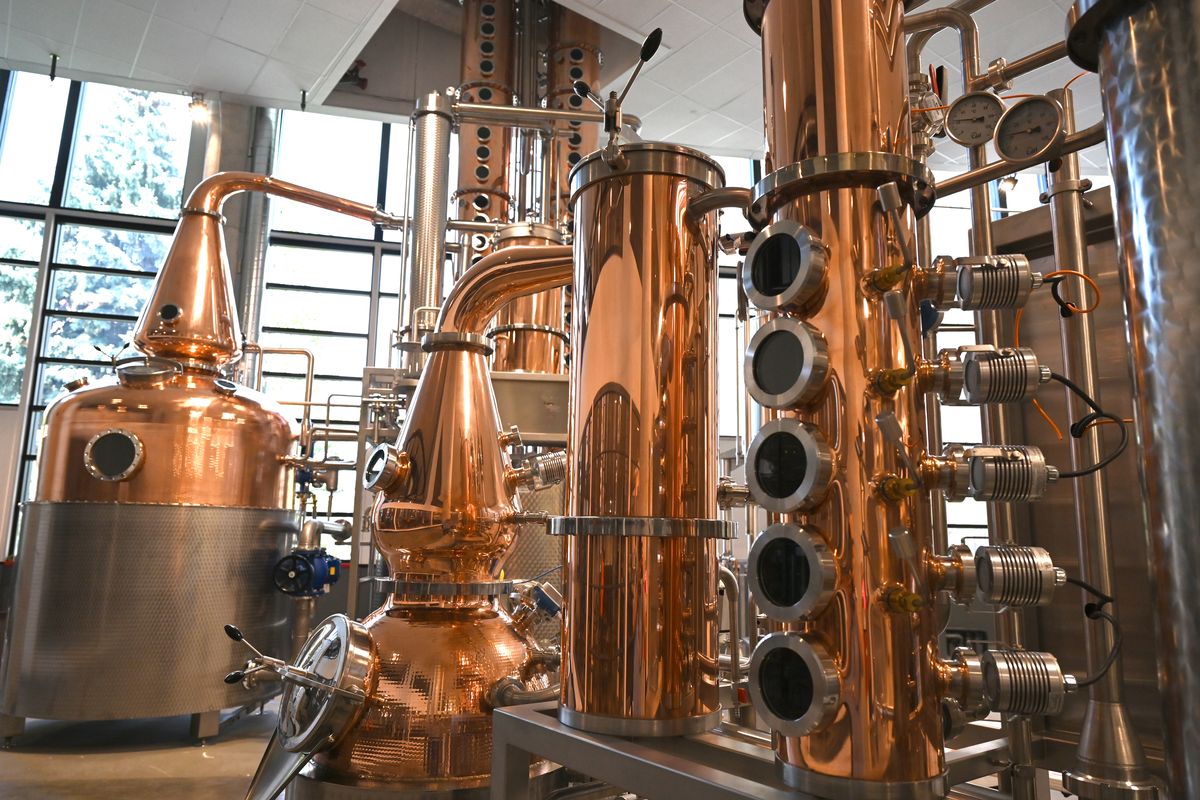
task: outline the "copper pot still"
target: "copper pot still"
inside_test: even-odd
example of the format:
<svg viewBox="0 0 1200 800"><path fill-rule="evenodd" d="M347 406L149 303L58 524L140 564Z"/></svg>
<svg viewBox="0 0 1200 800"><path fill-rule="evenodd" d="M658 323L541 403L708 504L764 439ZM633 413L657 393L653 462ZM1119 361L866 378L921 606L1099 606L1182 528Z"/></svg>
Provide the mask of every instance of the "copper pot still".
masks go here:
<svg viewBox="0 0 1200 800"><path fill-rule="evenodd" d="M316 752L283 754L273 739L248 798L273 798L282 785L266 766L279 756L313 761L290 791L294 797L323 796L319 784L428 794L476 789L489 783L491 764L491 711L503 686L517 686L522 693L545 691L552 685L553 665L523 622L515 622L496 606L495 596L509 587L498 579L518 526L524 521L517 491L521 483L505 449L517 441L512 431L503 431L487 365L492 343L481 333L503 305L524 294L557 290L571 278L571 248L515 245L485 256L458 282L444 303L435 331L423 340L428 359L396 443L379 445L367 458L364 485L376 494L369 517L374 542L387 563L395 589L384 604L362 621L362 635L371 653L365 668L365 698L352 721ZM281 718L281 731L296 720Z"/></svg>
<svg viewBox="0 0 1200 800"><path fill-rule="evenodd" d="M715 363L717 214L690 215L688 201L725 183L720 166L701 153L671 144L624 144L622 163L613 168L597 153L580 162L572 174L575 266L572 341L568 516L551 520L551 532L564 535L565 592L561 721L592 732L638 736L676 735L707 730L718 718L716 538L727 532L717 518Z"/></svg>

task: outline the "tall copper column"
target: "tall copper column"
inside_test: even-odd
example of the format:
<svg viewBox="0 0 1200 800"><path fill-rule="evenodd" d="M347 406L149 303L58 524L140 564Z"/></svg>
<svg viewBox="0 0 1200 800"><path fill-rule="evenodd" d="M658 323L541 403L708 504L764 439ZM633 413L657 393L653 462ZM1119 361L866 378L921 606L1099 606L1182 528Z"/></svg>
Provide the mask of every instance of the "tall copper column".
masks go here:
<svg viewBox="0 0 1200 800"><path fill-rule="evenodd" d="M725 182L717 164L696 151L665 144L624 145L621 164L611 168L598 152L580 162L571 176L575 258L571 380L569 516L552 519L551 532L566 536L561 720L572 726L602 733L638 736L677 735L705 730L717 721L716 541L727 529L716 517L715 296L715 211L693 219L688 200Z"/></svg>
<svg viewBox="0 0 1200 800"><path fill-rule="evenodd" d="M901 328L917 343L916 306L906 298L907 320L893 321L871 276L904 261L896 237L912 238L912 229L893 230L881 208L876 188L913 171L900 0L771 1L752 22L762 24L767 177L755 191L772 216L747 255L743 280L751 299L773 319L750 344L748 371L769 419L747 451L748 480L758 502L774 514L762 568L783 573L804 561L803 577L822 575L803 613L779 616L778 630L757 647L749 675L761 709L774 728L776 749L787 783L819 796L920 798L944 795L935 629L928 583L919 573L930 554L931 530L928 504L918 496L883 492L884 481L907 474L895 449L885 441L875 418L894 413L915 452L923 449L919 397L906 380ZM784 364L794 364L797 375L783 379ZM796 356L780 359L790 345ZM910 546L913 558L899 557Z"/></svg>
<svg viewBox="0 0 1200 800"><path fill-rule="evenodd" d="M596 22L554 3L551 7L551 44L549 57L546 101L549 109L582 110L586 101L574 92L573 83L581 80L595 88L598 84L602 54L599 48L600 27ZM569 130L555 138L551 144L550 176L547 185L551 189L545 192L543 218L548 221L566 222L569 218L569 173L582 158L598 149L600 128L596 123L568 123Z"/></svg>
<svg viewBox="0 0 1200 800"><path fill-rule="evenodd" d="M515 93L513 48L514 0L465 0L464 5L460 98L464 102L506 106L511 104ZM511 201L509 167L511 148L510 130L493 125L462 124L459 130L458 188L454 193L456 215L459 220L508 222ZM491 248L486 237L476 236L472 248L478 256Z"/></svg>

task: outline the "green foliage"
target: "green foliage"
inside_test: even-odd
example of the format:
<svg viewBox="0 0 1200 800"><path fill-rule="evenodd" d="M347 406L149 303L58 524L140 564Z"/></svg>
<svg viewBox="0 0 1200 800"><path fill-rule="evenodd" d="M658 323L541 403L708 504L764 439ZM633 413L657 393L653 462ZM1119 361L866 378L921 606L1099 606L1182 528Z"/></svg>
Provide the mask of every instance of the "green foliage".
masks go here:
<svg viewBox="0 0 1200 800"><path fill-rule="evenodd" d="M174 218L180 205L190 126L185 98L95 84L86 85L64 205L84 209L159 218ZM147 277L55 270L49 293L49 308L64 312L90 312L137 316L151 289L152 277L166 256L170 237L166 235L64 223L58 228L54 259L57 263L149 273ZM24 368L30 315L36 286L36 267L0 263L0 402L17 402ZM131 323L63 317L47 317L44 356L94 360L118 351L129 338ZM42 249L42 221L0 217L0 258L38 260ZM38 396L43 400L55 393L60 383L88 370L72 366L48 366L44 371L44 384Z"/></svg>

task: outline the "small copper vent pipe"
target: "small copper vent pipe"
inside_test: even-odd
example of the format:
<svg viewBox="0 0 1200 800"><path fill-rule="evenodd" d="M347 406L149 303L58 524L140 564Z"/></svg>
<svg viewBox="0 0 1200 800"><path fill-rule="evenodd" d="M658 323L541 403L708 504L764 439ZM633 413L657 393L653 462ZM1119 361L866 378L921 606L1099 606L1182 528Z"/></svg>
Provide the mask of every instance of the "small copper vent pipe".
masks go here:
<svg viewBox="0 0 1200 800"><path fill-rule="evenodd" d="M819 796L942 796L945 788L935 623L930 583L919 573L931 557L930 509L918 491L888 498L880 481L907 474L899 453L886 439L876 418L893 414L917 453L923 450L919 392L905 381L906 360L901 333L918 342L916 307L905 284L895 286L905 316L897 321L870 279L885 267L905 263L900 239L913 240L907 214L896 230L881 207L879 186L889 180L838 167L824 156L874 161L902 171L912 163L901 3L878 0L803 2L771 0L761 12L767 176L764 202L772 223L759 232L746 260L742 281L753 302L767 313L767 332L789 331L806 346L812 391L775 389L762 393L767 421L747 450L748 481L757 501L766 508L795 553L820 553L807 563L828 573L828 593L800 614L777 618L776 632L758 644L749 674L756 705L771 725L785 780L794 787ZM814 188L776 172L806 159L831 166L822 186Z"/></svg>

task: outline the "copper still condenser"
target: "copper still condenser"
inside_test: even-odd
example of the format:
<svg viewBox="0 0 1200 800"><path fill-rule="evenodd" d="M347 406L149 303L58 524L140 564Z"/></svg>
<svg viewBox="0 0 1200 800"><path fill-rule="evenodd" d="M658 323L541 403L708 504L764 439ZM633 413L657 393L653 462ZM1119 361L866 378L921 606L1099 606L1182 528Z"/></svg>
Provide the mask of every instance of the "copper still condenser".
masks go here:
<svg viewBox="0 0 1200 800"><path fill-rule="evenodd" d="M716 519L715 310L716 212L692 216L688 201L725 183L720 166L697 151L664 143L625 144L614 165L600 151L581 161L571 175L575 257L568 516L551 519L551 532L564 536L565 597L561 721L589 731L634 736L676 735L706 730L718 720L717 654L716 539L729 535L727 524Z"/></svg>

